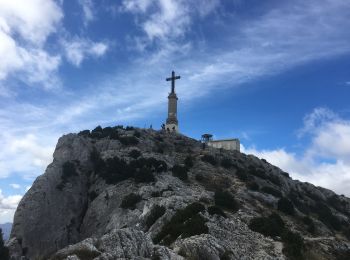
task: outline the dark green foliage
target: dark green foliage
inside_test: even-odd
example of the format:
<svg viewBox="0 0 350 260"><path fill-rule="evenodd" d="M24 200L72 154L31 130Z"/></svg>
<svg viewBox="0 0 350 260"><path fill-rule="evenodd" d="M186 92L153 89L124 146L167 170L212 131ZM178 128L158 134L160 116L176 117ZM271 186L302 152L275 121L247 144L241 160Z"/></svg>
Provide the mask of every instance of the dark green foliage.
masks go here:
<svg viewBox="0 0 350 260"><path fill-rule="evenodd" d="M327 226L336 230L340 230L341 228L341 223L337 217L333 215L332 211L330 209L325 203L321 202L317 202L315 206L314 207L314 212L319 215L319 220L321 221Z"/></svg>
<svg viewBox="0 0 350 260"><path fill-rule="evenodd" d="M250 181L246 183L247 187L247 188L253 191L258 191L260 187L259 186L255 181Z"/></svg>
<svg viewBox="0 0 350 260"><path fill-rule="evenodd" d="M188 168L186 166L174 165L172 169L172 172L173 176L178 177L180 180L185 181L188 179Z"/></svg>
<svg viewBox="0 0 350 260"><path fill-rule="evenodd" d="M207 234L208 232L208 228L206 225L206 221L201 215L197 214L196 214L186 222L183 229L182 238L190 237L196 235L203 234Z"/></svg>
<svg viewBox="0 0 350 260"><path fill-rule="evenodd" d="M294 215L295 211L293 203L288 199L283 197L278 201L278 210L279 210L289 215Z"/></svg>
<svg viewBox="0 0 350 260"><path fill-rule="evenodd" d="M130 194L124 197L120 206L121 208L134 210L136 208L136 204L142 200L142 197L140 195L133 193Z"/></svg>
<svg viewBox="0 0 350 260"><path fill-rule="evenodd" d="M101 126L97 126L96 128L92 130L90 136L93 138L98 138L96 139L101 138L102 138L102 133L103 131Z"/></svg>
<svg viewBox="0 0 350 260"><path fill-rule="evenodd" d="M130 126L126 126L125 129L127 131L129 131L134 130L134 127Z"/></svg>
<svg viewBox="0 0 350 260"><path fill-rule="evenodd" d="M245 182L246 181L248 180L248 176L243 169L239 168L235 171L237 172L235 173L240 180Z"/></svg>
<svg viewBox="0 0 350 260"><path fill-rule="evenodd" d="M283 233L282 234L282 240L284 244L283 252L289 259L293 259L298 260L303 259L303 257L302 253L304 248L304 244L303 239L300 235L289 230L285 229Z"/></svg>
<svg viewBox="0 0 350 260"><path fill-rule="evenodd" d="M139 158L130 162L129 164L124 160L118 157L110 158L105 161L103 161L95 151L92 154L94 166L96 173L101 177L109 184L115 184L121 181L125 180L129 178L133 178L137 182L153 182L155 179L153 173L155 172L159 173L167 170L167 165L164 161L158 160L152 157L148 158Z"/></svg>
<svg viewBox="0 0 350 260"><path fill-rule="evenodd" d="M201 158L202 161L205 162L212 164L214 166L218 165L217 164L217 161L215 157L211 155L203 155Z"/></svg>
<svg viewBox="0 0 350 260"><path fill-rule="evenodd" d="M95 192L97 191L92 191L88 193L89 200L92 201L99 195Z"/></svg>
<svg viewBox="0 0 350 260"><path fill-rule="evenodd" d="M350 217L350 214L348 210L347 209L347 205L346 201L341 199L342 198L336 195L332 195L332 196L327 198L327 200L328 204L332 206L333 208L342 213Z"/></svg>
<svg viewBox="0 0 350 260"><path fill-rule="evenodd" d="M147 167L142 167L134 172L134 178L135 182L140 183L147 183L154 182L155 180L155 178L153 174L151 169Z"/></svg>
<svg viewBox="0 0 350 260"><path fill-rule="evenodd" d="M232 160L228 158L223 158L220 163L221 166L227 169L231 168L233 165Z"/></svg>
<svg viewBox="0 0 350 260"><path fill-rule="evenodd" d="M139 141L135 136L122 136L124 137L119 137L119 141L124 145L136 145L140 142Z"/></svg>
<svg viewBox="0 0 350 260"><path fill-rule="evenodd" d="M239 205L237 201L236 201L234 197L230 192L218 190L219 191L216 191L214 195L215 205L221 207L231 210L234 212L235 212L239 209Z"/></svg>
<svg viewBox="0 0 350 260"><path fill-rule="evenodd" d="M307 230L309 233L314 234L316 229L313 221L310 217L306 216L302 218L303 223L306 225L307 225Z"/></svg>
<svg viewBox="0 0 350 260"><path fill-rule="evenodd" d="M203 174L199 174L201 173L195 175L195 179L200 182L203 182L205 180L205 176L204 178Z"/></svg>
<svg viewBox="0 0 350 260"><path fill-rule="evenodd" d="M69 161L63 163L62 168L61 182L55 187L60 190L62 190L63 189L65 185L71 177L76 176L78 175L76 171L75 165L73 162Z"/></svg>
<svg viewBox="0 0 350 260"><path fill-rule="evenodd" d="M136 159L141 156L141 152L138 150L135 149L129 152L129 156L133 158L134 159Z"/></svg>
<svg viewBox="0 0 350 260"><path fill-rule="evenodd" d="M297 192L293 191L292 190L288 196L288 197L293 203L297 209L307 215L310 213L310 206L307 204L303 202L302 198Z"/></svg>
<svg viewBox="0 0 350 260"><path fill-rule="evenodd" d="M163 216L166 210L167 209L163 206L156 205L151 209L150 213L146 219L145 223L148 230L161 216Z"/></svg>
<svg viewBox="0 0 350 260"><path fill-rule="evenodd" d="M94 171L97 172L104 168L105 166L105 164L103 160L101 159L100 154L95 147L94 147L91 153L90 154L90 159L93 165Z"/></svg>
<svg viewBox="0 0 350 260"><path fill-rule="evenodd" d="M5 247L3 237L2 229L0 229L0 259L3 260L8 260L9 258L9 251L7 247Z"/></svg>
<svg viewBox="0 0 350 260"><path fill-rule="evenodd" d="M211 206L209 207L208 208L208 212L210 215L214 215L214 214L222 216L226 218L227 217L225 213L224 213L222 209L216 206Z"/></svg>
<svg viewBox="0 0 350 260"><path fill-rule="evenodd" d="M194 165L192 156L187 156L185 159L184 163L187 168L189 169L193 167L193 165Z"/></svg>
<svg viewBox="0 0 350 260"><path fill-rule="evenodd" d="M110 133L109 138L113 140L119 140L119 134L117 130L118 129L113 128L113 131Z"/></svg>
<svg viewBox="0 0 350 260"><path fill-rule="evenodd" d="M270 216L266 217L257 217L252 219L249 225L249 228L254 231L262 234L266 236L274 237L277 236L281 236L281 235L284 230L285 224L281 217L277 214L273 212Z"/></svg>
<svg viewBox="0 0 350 260"><path fill-rule="evenodd" d="M90 130L82 130L84 131L80 131L78 134L78 136L89 137L90 135Z"/></svg>
<svg viewBox="0 0 350 260"><path fill-rule="evenodd" d="M252 165L251 164L248 168L250 174L251 174L255 176L263 179L267 179L268 178L265 172L262 168L257 168Z"/></svg>
<svg viewBox="0 0 350 260"><path fill-rule="evenodd" d="M195 202L182 209L177 211L173 217L163 226L161 231L156 235L154 239L154 243L158 243L162 241L164 244L169 245L177 239L183 232L185 236L191 236L197 234L207 233L208 229L206 228L204 219L202 218L195 217L198 213L205 210L205 207L201 203ZM195 220L190 221L192 217Z"/></svg>
<svg viewBox="0 0 350 260"><path fill-rule="evenodd" d="M141 133L140 132L135 130L134 135L134 137L140 138L141 137Z"/></svg>
<svg viewBox="0 0 350 260"><path fill-rule="evenodd" d="M261 188L261 191L265 193L270 194L276 197L280 197L280 198L282 197L282 193L279 191L273 188L268 186L265 186Z"/></svg>

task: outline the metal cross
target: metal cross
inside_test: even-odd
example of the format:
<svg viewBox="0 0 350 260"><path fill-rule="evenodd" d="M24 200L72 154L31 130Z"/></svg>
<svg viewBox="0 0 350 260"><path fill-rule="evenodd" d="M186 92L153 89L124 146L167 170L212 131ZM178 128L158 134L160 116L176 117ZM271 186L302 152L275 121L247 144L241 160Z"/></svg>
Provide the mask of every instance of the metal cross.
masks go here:
<svg viewBox="0 0 350 260"><path fill-rule="evenodd" d="M166 81L171 81L172 85L170 86L172 86L171 93L174 93L175 85L175 80L180 79L180 76L175 76L175 72L173 70L172 72L172 76L170 78L166 78Z"/></svg>

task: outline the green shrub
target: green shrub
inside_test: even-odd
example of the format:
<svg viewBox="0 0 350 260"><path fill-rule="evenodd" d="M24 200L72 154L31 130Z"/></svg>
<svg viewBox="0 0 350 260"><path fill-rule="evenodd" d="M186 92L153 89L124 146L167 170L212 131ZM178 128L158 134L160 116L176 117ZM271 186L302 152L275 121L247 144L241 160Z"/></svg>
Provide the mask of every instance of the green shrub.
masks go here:
<svg viewBox="0 0 350 260"><path fill-rule="evenodd" d="M290 259L294 259L296 260L303 259L303 253L304 245L303 238L298 234L286 229L282 234L282 240L284 244L283 253Z"/></svg>
<svg viewBox="0 0 350 260"><path fill-rule="evenodd" d="M330 209L325 203L321 202L317 202L314 208L315 213L318 214L319 220L325 224L327 226L336 230L340 230L341 228L341 223L337 217L333 215L332 211Z"/></svg>
<svg viewBox="0 0 350 260"><path fill-rule="evenodd" d="M121 208L134 210L136 208L136 204L142 200L142 197L140 195L133 193L130 194L124 197L120 206Z"/></svg>
<svg viewBox="0 0 350 260"><path fill-rule="evenodd" d="M257 217L252 219L249 225L249 228L253 231L263 234L265 236L275 237L276 236L281 236L283 231L284 231L285 224L281 217L276 213L272 213L270 216L266 217Z"/></svg>
<svg viewBox="0 0 350 260"><path fill-rule="evenodd" d="M78 136L89 137L90 135L90 130L82 130L84 131L80 131L78 134Z"/></svg>
<svg viewBox="0 0 350 260"><path fill-rule="evenodd" d="M141 133L140 132L135 130L134 133L134 137L140 138L141 137Z"/></svg>
<svg viewBox="0 0 350 260"><path fill-rule="evenodd" d="M126 126L125 129L127 131L129 131L134 130L134 127L130 126Z"/></svg>
<svg viewBox="0 0 350 260"><path fill-rule="evenodd" d="M71 177L79 175L78 174L76 171L74 162L68 161L64 163L63 162L62 169L61 181L56 187L57 189L62 190L67 182L68 182Z"/></svg>
<svg viewBox="0 0 350 260"><path fill-rule="evenodd" d="M89 200L92 201L99 195L95 192L97 191L92 191L88 193Z"/></svg>
<svg viewBox="0 0 350 260"><path fill-rule="evenodd" d="M140 142L139 141L135 136L122 136L124 137L119 137L119 141L124 145L136 145Z"/></svg>
<svg viewBox="0 0 350 260"><path fill-rule="evenodd" d="M9 258L9 251L7 247L5 247L3 237L2 229L0 227L0 259L3 260L8 260Z"/></svg>
<svg viewBox="0 0 350 260"><path fill-rule="evenodd" d="M115 184L121 181L125 180L129 178L134 177L134 171L135 170L130 167L129 166L125 160L119 158L119 157L116 157L112 158L108 158L103 164L101 169L99 170L98 175L102 177L106 182L108 184Z"/></svg>
<svg viewBox="0 0 350 260"><path fill-rule="evenodd" d="M261 188L261 191L265 193L273 195L273 196L281 198L282 197L282 193L279 191L273 188L268 186L265 186Z"/></svg>
<svg viewBox="0 0 350 260"><path fill-rule="evenodd" d="M221 166L227 169L231 168L233 165L232 160L228 158L223 158L220 163Z"/></svg>
<svg viewBox="0 0 350 260"><path fill-rule="evenodd" d="M148 230L161 216L163 216L166 211L166 208L163 206L156 205L151 209L150 213L146 219L145 223Z"/></svg>
<svg viewBox="0 0 350 260"><path fill-rule="evenodd" d="M265 172L264 169L260 168L256 168L252 165L251 164L248 168L250 174L254 175L255 176L263 179L267 179L268 177Z"/></svg>
<svg viewBox="0 0 350 260"><path fill-rule="evenodd" d="M189 169L193 167L193 165L194 165L192 156L187 156L185 159L184 163L187 168Z"/></svg>
<svg viewBox="0 0 350 260"><path fill-rule="evenodd" d="M208 207L208 213L211 215L216 215L214 214L222 216L226 218L227 217L225 213L224 213L222 209L216 206L212 206Z"/></svg>
<svg viewBox="0 0 350 260"><path fill-rule="evenodd" d="M217 164L216 158L214 156L210 155L203 155L201 158L202 161L205 162L212 164L214 166L218 165Z"/></svg>
<svg viewBox="0 0 350 260"><path fill-rule="evenodd" d="M235 173L240 180L246 182L248 180L248 176L242 168L238 168Z"/></svg>
<svg viewBox="0 0 350 260"><path fill-rule="evenodd" d="M98 138L96 139L101 138L102 138L102 133L103 131L101 126L97 126L96 128L92 130L90 136L93 138Z"/></svg>
<svg viewBox="0 0 350 260"><path fill-rule="evenodd" d="M254 181L249 181L248 183L247 181L247 185L246 183L248 189L255 191L258 191L260 188L258 184Z"/></svg>
<svg viewBox="0 0 350 260"><path fill-rule="evenodd" d="M239 205L237 201L236 201L234 197L230 192L218 190L219 191L216 191L214 195L215 205L221 207L231 210L234 212L235 212L239 209Z"/></svg>
<svg viewBox="0 0 350 260"><path fill-rule="evenodd" d="M103 160L101 159L100 154L95 147L94 147L91 153L90 154L90 159L93 165L93 170L94 168L95 173L99 171L105 167L105 164Z"/></svg>
<svg viewBox="0 0 350 260"><path fill-rule="evenodd" d="M310 217L306 216L302 218L303 223L306 225L307 225L307 230L309 233L314 234L316 229L313 221Z"/></svg>
<svg viewBox="0 0 350 260"><path fill-rule="evenodd" d="M207 234L208 232L208 228L206 225L206 221L201 215L197 214L196 214L186 222L183 228L182 238L190 237L196 235L203 234Z"/></svg>
<svg viewBox="0 0 350 260"><path fill-rule="evenodd" d="M173 176L177 177L178 178L183 181L186 181L188 178L188 168L186 166L174 165L172 169L172 172Z"/></svg>
<svg viewBox="0 0 350 260"><path fill-rule="evenodd" d="M151 169L147 167L142 167L142 168L135 171L134 174L134 179L136 183L147 183L154 182L155 180L155 178L153 174Z"/></svg>
<svg viewBox="0 0 350 260"><path fill-rule="evenodd" d="M295 211L293 203L288 199L283 197L278 201L278 210L279 210L289 215L294 215Z"/></svg>
<svg viewBox="0 0 350 260"><path fill-rule="evenodd" d="M133 150L129 152L129 156L133 158L134 159L136 159L141 156L142 153L138 150L134 149Z"/></svg>
<svg viewBox="0 0 350 260"><path fill-rule="evenodd" d="M195 216L198 213L205 210L205 207L201 203L195 202L190 204L183 209L177 211L173 217L164 225L159 233L153 239L154 243L158 243L163 242L165 245L169 245L177 239L181 234L185 233L185 236L190 236L194 234L202 234L200 232L206 232L207 234L207 229L204 227L203 219L199 219L196 217L194 221L190 223L194 228L189 227L189 220Z"/></svg>

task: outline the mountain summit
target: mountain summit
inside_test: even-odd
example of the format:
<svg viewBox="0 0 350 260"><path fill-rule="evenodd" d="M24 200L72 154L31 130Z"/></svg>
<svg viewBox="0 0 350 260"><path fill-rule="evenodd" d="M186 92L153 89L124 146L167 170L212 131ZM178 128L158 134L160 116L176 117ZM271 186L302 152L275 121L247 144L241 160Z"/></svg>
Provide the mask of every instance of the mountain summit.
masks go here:
<svg viewBox="0 0 350 260"><path fill-rule="evenodd" d="M17 209L8 246L13 259L61 259L93 259L97 260L112 259L350 259L350 232L349 228L350 200L329 190L290 179L289 174L263 160L240 152L204 147L202 143L175 132L159 131L129 127L116 126L83 131L77 134L69 134L60 138L53 155L54 159L43 175L39 176L21 201Z"/></svg>

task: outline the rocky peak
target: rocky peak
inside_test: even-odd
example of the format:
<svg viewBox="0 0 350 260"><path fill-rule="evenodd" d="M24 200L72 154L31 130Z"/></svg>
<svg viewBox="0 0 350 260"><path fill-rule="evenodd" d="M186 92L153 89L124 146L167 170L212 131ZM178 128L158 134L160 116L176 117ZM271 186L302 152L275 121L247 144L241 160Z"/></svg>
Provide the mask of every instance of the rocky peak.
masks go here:
<svg viewBox="0 0 350 260"><path fill-rule="evenodd" d="M204 148L200 142L179 134L129 127L116 126L83 131L77 134L68 134L59 139L54 154L54 159L43 174L36 179L31 189L25 194L16 211L12 232L8 245L13 259L217 259L346 259L350 256L349 231L350 200L329 190L291 179L287 173L263 160L234 151L220 150L208 147Z"/></svg>

